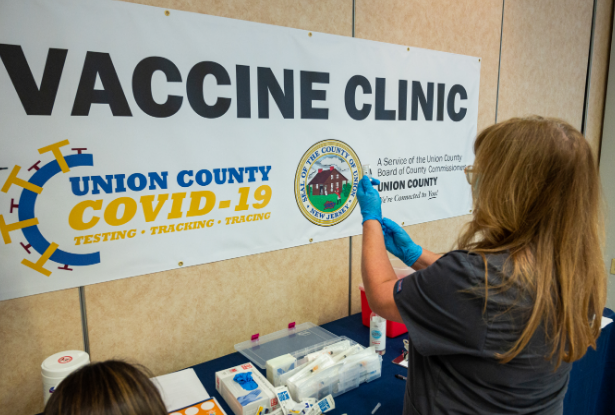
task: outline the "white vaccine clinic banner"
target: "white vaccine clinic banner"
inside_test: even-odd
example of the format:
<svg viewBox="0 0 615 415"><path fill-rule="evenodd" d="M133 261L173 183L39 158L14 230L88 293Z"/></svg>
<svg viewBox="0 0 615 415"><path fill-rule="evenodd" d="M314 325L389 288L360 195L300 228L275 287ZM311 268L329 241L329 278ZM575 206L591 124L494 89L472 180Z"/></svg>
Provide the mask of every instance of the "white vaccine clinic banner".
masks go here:
<svg viewBox="0 0 615 415"><path fill-rule="evenodd" d="M312 32L113 1L73 0L18 0L0 4L0 187L0 300L254 254L360 234L362 230L356 190L365 165L370 165L373 177L380 179L383 215L407 225L467 214L471 208L471 194L462 169L472 163L479 97L480 62L478 58Z"/></svg>

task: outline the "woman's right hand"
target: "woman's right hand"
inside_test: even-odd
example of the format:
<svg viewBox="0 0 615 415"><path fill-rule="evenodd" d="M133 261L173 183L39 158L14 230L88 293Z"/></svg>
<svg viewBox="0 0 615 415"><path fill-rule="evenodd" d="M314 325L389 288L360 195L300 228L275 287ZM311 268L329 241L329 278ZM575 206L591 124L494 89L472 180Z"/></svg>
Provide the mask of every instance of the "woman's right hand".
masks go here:
<svg viewBox="0 0 615 415"><path fill-rule="evenodd" d="M403 228L393 221L387 218L383 218L383 230L386 249L392 254L399 258L407 265L411 267L423 253L423 248L415 243L413 241Z"/></svg>
<svg viewBox="0 0 615 415"><path fill-rule="evenodd" d="M381 199L377 190L372 186L381 183L376 179L371 179L365 175L360 181L358 186L357 199L359 203L361 212L363 219L362 223L368 220L376 220L382 224Z"/></svg>

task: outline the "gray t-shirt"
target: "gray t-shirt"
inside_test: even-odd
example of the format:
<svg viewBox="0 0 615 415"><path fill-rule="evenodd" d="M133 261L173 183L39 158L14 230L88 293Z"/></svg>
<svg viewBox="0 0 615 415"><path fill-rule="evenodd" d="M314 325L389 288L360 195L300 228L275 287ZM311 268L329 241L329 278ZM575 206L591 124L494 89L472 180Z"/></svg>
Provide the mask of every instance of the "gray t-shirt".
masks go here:
<svg viewBox="0 0 615 415"><path fill-rule="evenodd" d="M532 299L513 288L504 293L490 293L486 311L483 315L484 296L466 290L484 286L484 263L481 256L462 251L454 251L445 255L429 267L406 277L395 285L394 298L404 322L408 329L410 345L408 378L404 406L404 414L421 415L452 414L562 414L564 397L567 389L571 365L563 362L556 372L552 363L544 358L549 351L543 327L539 328L523 351L508 364L500 364L494 354L507 351L519 336L529 315ZM487 256L490 285L501 282L503 264L507 254Z"/></svg>

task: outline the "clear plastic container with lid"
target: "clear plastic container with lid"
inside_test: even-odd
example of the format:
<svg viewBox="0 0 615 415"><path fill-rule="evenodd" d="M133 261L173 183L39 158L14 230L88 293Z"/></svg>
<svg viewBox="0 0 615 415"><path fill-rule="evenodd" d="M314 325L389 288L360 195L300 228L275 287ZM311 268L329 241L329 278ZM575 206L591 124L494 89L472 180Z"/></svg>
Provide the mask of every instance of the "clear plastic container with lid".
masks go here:
<svg viewBox="0 0 615 415"><path fill-rule="evenodd" d="M382 358L379 354L368 350L345 336L338 336L312 323L305 323L295 326L292 322L288 329L281 330L264 336L254 335L251 340L235 345L235 349L246 357L259 368L265 369L267 361L288 353L297 359L297 366L294 371L290 371L280 376L280 384L287 385L291 394L295 400L300 401L307 398L321 399L330 394L335 397L357 387L362 383L369 382L381 376ZM338 361L332 366L313 371L313 375L299 379L295 378L291 379L300 370L302 365L309 361L309 354L321 351L327 347L332 347L341 342L346 342L348 347L358 347L358 351Z"/></svg>

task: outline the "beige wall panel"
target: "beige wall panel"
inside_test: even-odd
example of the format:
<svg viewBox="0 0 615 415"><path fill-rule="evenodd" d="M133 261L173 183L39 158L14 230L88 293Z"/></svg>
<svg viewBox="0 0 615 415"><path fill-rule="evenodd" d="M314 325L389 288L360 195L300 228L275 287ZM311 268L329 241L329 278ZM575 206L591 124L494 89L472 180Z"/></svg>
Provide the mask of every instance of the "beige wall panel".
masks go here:
<svg viewBox="0 0 615 415"><path fill-rule="evenodd" d="M602 132L604 109L610 52L613 8L613 0L598 0L595 21L594 44L591 74L589 104L586 131L586 137L591 146L596 156L598 156Z"/></svg>
<svg viewBox="0 0 615 415"><path fill-rule="evenodd" d="M156 374L163 374L234 352L233 345L246 340L254 333L265 334L286 328L289 322L322 324L346 316L348 312L349 237L331 241L181 269L86 286L86 298L92 359L97 361L118 357L144 364Z"/></svg>
<svg viewBox="0 0 615 415"><path fill-rule="evenodd" d="M360 38L479 57L482 58L478 123L478 131L494 123L497 89L497 79L502 11L502 1L466 0L451 1L445 0L390 0L384 1L356 0L356 19L355 36Z"/></svg>
<svg viewBox="0 0 615 415"><path fill-rule="evenodd" d="M131 0L131 2L165 8L206 14L237 19L296 28L346 36L352 36L352 0L313 0L307 1L285 0Z"/></svg>
<svg viewBox="0 0 615 415"><path fill-rule="evenodd" d="M67 350L83 350L83 342L78 289L69 289L0 302L0 414L34 414L43 411L43 399L41 373L41 363L50 355Z"/></svg>
<svg viewBox="0 0 615 415"><path fill-rule="evenodd" d="M431 251L438 253L444 253L454 249L459 234L464 225L472 219L471 215L463 216L409 226L404 228L412 238L414 242ZM361 311L360 295L358 285L362 282L361 267L362 236L356 236L352 238L352 267L351 298L351 313L357 313Z"/></svg>
<svg viewBox="0 0 615 415"><path fill-rule="evenodd" d="M514 117L532 114L562 118L577 128L581 129L593 5L593 0L514 0L505 2L500 81L500 91L498 107L498 122Z"/></svg>

